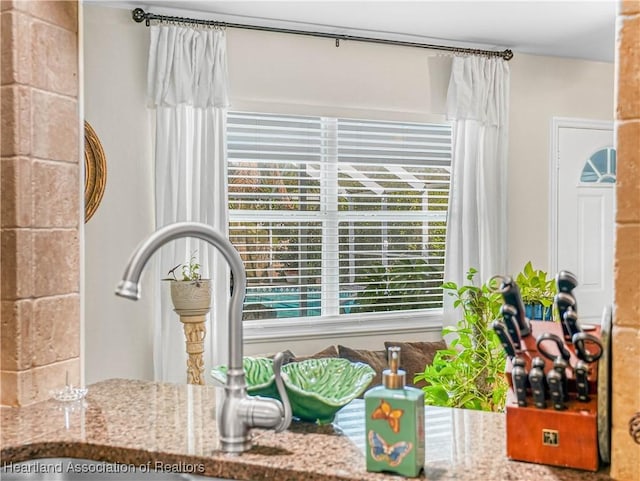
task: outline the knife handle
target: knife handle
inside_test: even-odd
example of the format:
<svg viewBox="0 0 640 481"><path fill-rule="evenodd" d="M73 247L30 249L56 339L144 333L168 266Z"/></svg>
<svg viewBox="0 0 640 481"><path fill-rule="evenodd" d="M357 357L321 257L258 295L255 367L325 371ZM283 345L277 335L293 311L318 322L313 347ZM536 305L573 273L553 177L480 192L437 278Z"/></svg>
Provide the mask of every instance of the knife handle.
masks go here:
<svg viewBox="0 0 640 481"><path fill-rule="evenodd" d="M531 333L530 323L525 315L525 310L519 288L516 282L511 277L505 277L500 288L503 297L504 303L513 306L516 310L516 319L517 319L521 337L528 337Z"/></svg>
<svg viewBox="0 0 640 481"><path fill-rule="evenodd" d="M551 397L552 404L555 410L564 410L567 408L564 401L562 390L562 378L558 371L552 369L547 372L546 378Z"/></svg>
<svg viewBox="0 0 640 481"><path fill-rule="evenodd" d="M577 307L575 299L573 295L569 293L564 292L560 292L554 297L554 301L557 307L560 322L562 326L563 332L564 337L566 341L571 341L571 334L567 325L564 320L566 311L570 308L577 314Z"/></svg>
<svg viewBox="0 0 640 481"><path fill-rule="evenodd" d="M573 336L572 341L574 345L576 354L578 358L586 363L592 363L600 359L604 351L604 348L601 341L598 337L592 335L584 332L579 332Z"/></svg>
<svg viewBox="0 0 640 481"><path fill-rule="evenodd" d="M588 373L588 366L584 361L580 360L576 363L574 371L576 383L577 397L578 401L583 402L589 402L590 398L589 396Z"/></svg>
<svg viewBox="0 0 640 481"><path fill-rule="evenodd" d="M577 287L578 283L577 278L574 274L569 271L561 270L556 275L556 286L558 292L565 292L570 293Z"/></svg>
<svg viewBox="0 0 640 481"><path fill-rule="evenodd" d="M548 332L544 332L538 336L536 340L536 347L539 353L548 359L553 361L559 357L568 362L571 357L571 352L568 350L563 341L558 335ZM546 346L550 342L554 343L556 348L555 350L551 350Z"/></svg>
<svg viewBox="0 0 640 481"><path fill-rule="evenodd" d="M499 339L503 347L506 354L509 358L513 358L516 354L516 349L509 334L508 333L505 326L499 320L495 320L492 324L492 327Z"/></svg>
<svg viewBox="0 0 640 481"><path fill-rule="evenodd" d="M546 379L544 373L544 367L545 363L543 359L539 357L535 357L532 362L532 366L528 375L529 383L531 387L534 404L538 409L546 409L546 404L545 385Z"/></svg>
<svg viewBox="0 0 640 481"><path fill-rule="evenodd" d="M576 333L583 332L581 328L578 324L578 319L577 312L570 305L566 310L563 317L562 321L568 332L569 337L569 341L572 342L573 337Z"/></svg>
<svg viewBox="0 0 640 481"><path fill-rule="evenodd" d="M523 407L527 406L527 402L526 398L527 392L527 374L525 368L525 362L521 357L516 357L513 361L513 366L511 375L513 387L517 398L518 406Z"/></svg>
<svg viewBox="0 0 640 481"><path fill-rule="evenodd" d="M561 386L562 398L565 402L569 401L568 381L566 371L568 364L566 360L561 357L557 357L554 361L553 366L553 370L559 374L561 382Z"/></svg>
<svg viewBox="0 0 640 481"><path fill-rule="evenodd" d="M521 349L521 336L519 326L517 320L517 311L512 305L508 304L503 304L500 309L500 313L503 319L506 328L508 333L512 340L514 346L517 350Z"/></svg>

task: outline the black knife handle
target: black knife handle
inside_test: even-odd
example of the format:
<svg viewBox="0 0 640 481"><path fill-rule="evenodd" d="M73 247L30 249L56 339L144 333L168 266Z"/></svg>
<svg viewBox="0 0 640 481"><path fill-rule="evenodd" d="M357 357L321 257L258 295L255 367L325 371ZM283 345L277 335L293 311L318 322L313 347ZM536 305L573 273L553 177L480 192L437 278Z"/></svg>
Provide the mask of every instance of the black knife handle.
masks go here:
<svg viewBox="0 0 640 481"><path fill-rule="evenodd" d="M546 378L551 397L552 404L555 410L564 410L567 408L564 402L562 390L562 378L558 371L552 369L547 372Z"/></svg>
<svg viewBox="0 0 640 481"><path fill-rule="evenodd" d="M574 307L569 306L564 313L562 320L563 326L566 327L566 331L568 331L569 341L572 342L574 335L578 333L583 332L581 328L578 323L578 319L577 312L572 308Z"/></svg>
<svg viewBox="0 0 640 481"><path fill-rule="evenodd" d="M602 356L604 349L601 341L597 337L585 332L579 332L573 336L572 341L574 345L577 357L581 360L587 363L591 363L597 361ZM589 347L593 348L590 350L587 348Z"/></svg>
<svg viewBox="0 0 640 481"><path fill-rule="evenodd" d="M558 356L567 362L570 360L571 354L560 337L554 333L544 332L539 335L536 340L536 347L539 353L549 360L554 361ZM556 346L557 353L548 350L546 346L548 342L553 342Z"/></svg>
<svg viewBox="0 0 640 481"><path fill-rule="evenodd" d="M544 367L545 363L543 359L539 357L535 357L532 362L532 366L528 375L529 383L531 388L534 404L538 409L546 409L546 404L545 385L546 379L544 373Z"/></svg>
<svg viewBox="0 0 640 481"><path fill-rule="evenodd" d="M553 366L553 370L557 372L560 375L561 383L562 400L566 402L569 401L568 379L567 378L566 371L568 364L566 360L561 357L557 357L554 361Z"/></svg>
<svg viewBox="0 0 640 481"><path fill-rule="evenodd" d="M557 307L560 323L561 323L565 340L571 342L571 334L568 327L564 321L565 314L570 307L577 315L577 308L576 301L573 295L569 293L564 292L560 292L554 297L554 301Z"/></svg>
<svg viewBox="0 0 640 481"><path fill-rule="evenodd" d="M516 357L513 361L513 365L511 374L513 387L517 398L518 406L523 407L527 406L527 402L526 398L527 392L527 374L525 368L525 362L521 357Z"/></svg>
<svg viewBox="0 0 640 481"><path fill-rule="evenodd" d="M509 358L513 358L516 354L516 349L509 334L508 333L506 327L499 320L495 320L492 324L492 327L499 339L503 347L505 352Z"/></svg>
<svg viewBox="0 0 640 481"><path fill-rule="evenodd" d="M529 321L525 315L525 310L519 288L516 282L510 277L504 277L500 289L503 297L504 303L513 306L516 310L516 319L517 319L521 337L526 337L531 334L531 330Z"/></svg>
<svg viewBox="0 0 640 481"><path fill-rule="evenodd" d="M584 361L580 360L576 363L574 371L576 383L577 397L578 401L584 402L588 402L590 399L589 395L588 374L588 366Z"/></svg>
<svg viewBox="0 0 640 481"><path fill-rule="evenodd" d="M563 292L570 293L577 287L578 283L577 278L574 274L569 271L561 270L556 275L556 282L557 292Z"/></svg>
<svg viewBox="0 0 640 481"><path fill-rule="evenodd" d="M517 316L517 311L512 305L508 304L503 304L500 309L500 313L503 319L506 328L512 340L514 346L518 351L521 347L521 338L520 331L516 316Z"/></svg>

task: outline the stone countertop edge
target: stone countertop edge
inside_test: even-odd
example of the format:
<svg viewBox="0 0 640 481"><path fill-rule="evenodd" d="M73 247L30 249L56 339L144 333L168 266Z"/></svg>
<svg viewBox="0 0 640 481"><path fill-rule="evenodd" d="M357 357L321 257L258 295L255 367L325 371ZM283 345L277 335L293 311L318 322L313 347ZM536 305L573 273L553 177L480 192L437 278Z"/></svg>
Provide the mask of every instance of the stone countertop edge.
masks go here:
<svg viewBox="0 0 640 481"><path fill-rule="evenodd" d="M398 481L401 476L366 472L364 453L360 441L338 426L296 422L283 434L257 429L253 431L254 447L241 455L229 455L218 450L215 417L215 394L221 388L121 379L113 379L90 385L85 401L68 404L50 400L19 408L1 407L0 466L31 459L69 457L111 462L239 480L318 481ZM444 481L473 480L602 481L611 480L606 466L596 473L509 460L506 456L504 414L446 408L429 408L426 418L426 463L420 479ZM429 411L435 413L446 429L430 433Z"/></svg>

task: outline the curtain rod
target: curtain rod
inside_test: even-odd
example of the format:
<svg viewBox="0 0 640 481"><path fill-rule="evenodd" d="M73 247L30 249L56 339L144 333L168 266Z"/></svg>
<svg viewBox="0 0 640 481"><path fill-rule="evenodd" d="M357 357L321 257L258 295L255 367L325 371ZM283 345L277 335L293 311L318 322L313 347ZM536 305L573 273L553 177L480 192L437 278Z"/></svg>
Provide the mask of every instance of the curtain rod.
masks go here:
<svg viewBox="0 0 640 481"><path fill-rule="evenodd" d="M150 24L150 21L155 20L163 22L175 22L179 23L203 25L224 28L233 28L273 32L335 39L338 48L340 40L364 42L438 50L458 53L462 53L487 56L492 57L500 57L507 61L513 58L513 52L509 48L503 51L499 51L465 48L442 45L437 45L413 42L366 37L332 33L308 31L262 26L223 22L211 20L196 19L173 16L159 15L147 12L140 8L137 8L132 11L132 19L138 23L145 21L147 28Z"/></svg>

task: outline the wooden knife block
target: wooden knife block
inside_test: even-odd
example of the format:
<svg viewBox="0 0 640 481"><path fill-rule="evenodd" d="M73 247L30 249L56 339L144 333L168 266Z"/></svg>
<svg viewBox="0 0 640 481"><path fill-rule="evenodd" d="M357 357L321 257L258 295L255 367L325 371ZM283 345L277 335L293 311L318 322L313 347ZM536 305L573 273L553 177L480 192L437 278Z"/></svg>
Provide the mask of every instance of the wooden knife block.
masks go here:
<svg viewBox="0 0 640 481"><path fill-rule="evenodd" d="M506 403L507 455L514 460L596 471L599 466L597 412L597 362L590 364L589 382L590 402L577 402L574 376L571 366L566 370L569 383L570 401L566 402L568 409L561 411L555 410L548 399L546 409L536 409L529 389L526 407L519 407L511 383L511 362L507 360L506 375L510 386L508 391ZM536 348L536 339L542 332L551 332L563 338L562 326L558 323L545 321L531 321L531 335L523 339L523 351L519 356L525 360L527 372L529 372L532 359L539 354ZM572 344L567 345L571 353L570 366L574 365L577 360ZM552 362L545 358L545 373L552 368ZM599 328L589 332L599 338L600 332Z"/></svg>

